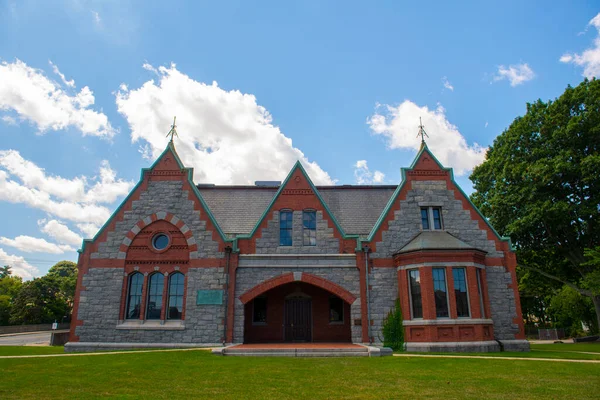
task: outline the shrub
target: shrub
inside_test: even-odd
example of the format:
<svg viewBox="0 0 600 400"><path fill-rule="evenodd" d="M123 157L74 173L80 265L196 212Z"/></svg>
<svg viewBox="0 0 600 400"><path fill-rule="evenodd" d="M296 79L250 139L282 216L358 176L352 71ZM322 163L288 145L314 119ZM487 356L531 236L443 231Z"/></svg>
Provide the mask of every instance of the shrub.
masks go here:
<svg viewBox="0 0 600 400"><path fill-rule="evenodd" d="M396 299L395 306L390 310L383 323L383 336L384 338L383 343L385 347L389 347L396 351L402 351L404 347L404 336L403 319L399 299Z"/></svg>

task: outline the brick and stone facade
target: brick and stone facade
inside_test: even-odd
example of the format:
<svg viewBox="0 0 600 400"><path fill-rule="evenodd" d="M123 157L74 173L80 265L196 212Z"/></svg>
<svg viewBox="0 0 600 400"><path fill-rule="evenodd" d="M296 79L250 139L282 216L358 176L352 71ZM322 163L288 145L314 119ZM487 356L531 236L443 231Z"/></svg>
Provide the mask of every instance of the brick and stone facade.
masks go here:
<svg viewBox="0 0 600 400"><path fill-rule="evenodd" d="M192 171L184 167L171 143L150 169L143 170L141 180L93 240L85 240L78 262L79 274L68 351L132 347L176 347L209 346L225 343L300 341L382 343L383 321L398 299L403 312L408 350L489 351L527 349L516 283L516 260L508 241L499 236L454 182L451 171L442 167L425 145L410 169L403 170L404 179L398 187L315 187L299 162L278 187L241 187L197 186L191 181ZM422 209L439 211L439 227L431 230L422 220ZM291 214L290 243L281 242L281 212ZM306 242L306 234L315 238L311 244ZM421 296L410 294L418 288ZM159 235L165 242L157 246ZM418 272L419 280L409 280ZM453 283L456 275L462 283Z"/></svg>

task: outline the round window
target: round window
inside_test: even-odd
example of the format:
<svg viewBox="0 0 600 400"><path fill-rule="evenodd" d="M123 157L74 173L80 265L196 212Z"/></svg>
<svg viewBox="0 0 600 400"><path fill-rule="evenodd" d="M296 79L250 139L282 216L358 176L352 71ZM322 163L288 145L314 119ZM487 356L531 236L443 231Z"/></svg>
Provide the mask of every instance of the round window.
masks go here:
<svg viewBox="0 0 600 400"><path fill-rule="evenodd" d="M168 245L169 243L169 239L167 235L163 234L157 234L152 240L152 244L155 249L157 250L161 250L165 249Z"/></svg>

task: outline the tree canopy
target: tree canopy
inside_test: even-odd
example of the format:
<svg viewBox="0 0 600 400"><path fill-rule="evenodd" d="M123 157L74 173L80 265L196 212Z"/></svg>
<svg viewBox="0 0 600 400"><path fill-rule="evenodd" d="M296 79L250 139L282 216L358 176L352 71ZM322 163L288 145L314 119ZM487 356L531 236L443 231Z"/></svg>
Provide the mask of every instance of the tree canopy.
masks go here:
<svg viewBox="0 0 600 400"><path fill-rule="evenodd" d="M546 102L540 100L528 105L526 114L515 119L508 129L498 136L488 151L486 161L474 169L471 177L475 190L471 198L501 234L510 236L517 250L519 265L561 282L583 295L592 298L600 321L600 256L594 261L593 254L600 249L600 80L586 80L574 88L569 86L559 98Z"/></svg>

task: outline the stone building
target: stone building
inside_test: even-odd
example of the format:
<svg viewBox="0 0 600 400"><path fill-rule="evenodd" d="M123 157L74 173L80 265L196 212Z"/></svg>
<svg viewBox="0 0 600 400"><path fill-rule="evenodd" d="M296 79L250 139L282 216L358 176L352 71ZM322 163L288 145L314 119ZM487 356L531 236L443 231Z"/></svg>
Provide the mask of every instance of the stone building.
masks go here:
<svg viewBox="0 0 600 400"><path fill-rule="evenodd" d="M402 170L402 182L397 186L315 186L300 163L296 164L283 182L257 182L257 186L235 186L195 185L191 169L184 167L171 142L153 165L144 171L138 184L92 240L85 240L78 261L79 274L68 351L138 346L159 347L199 346L232 343L326 342L381 343L383 320L399 298L403 316L408 350L429 351L480 351L527 350L516 282L516 260L508 239L501 238L455 183L451 169L443 167L424 144L411 166Z"/></svg>

